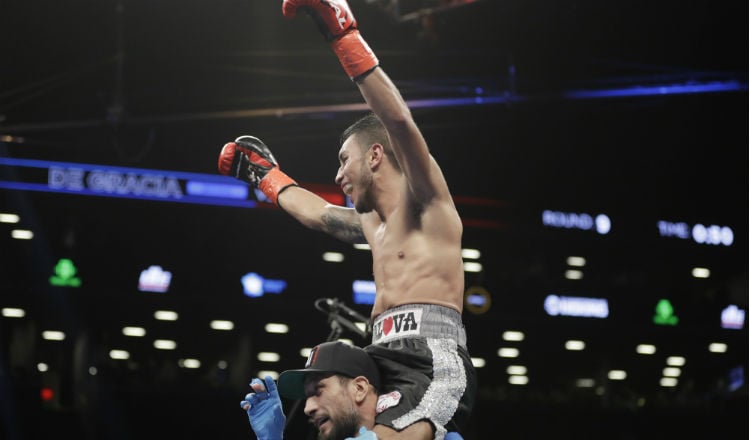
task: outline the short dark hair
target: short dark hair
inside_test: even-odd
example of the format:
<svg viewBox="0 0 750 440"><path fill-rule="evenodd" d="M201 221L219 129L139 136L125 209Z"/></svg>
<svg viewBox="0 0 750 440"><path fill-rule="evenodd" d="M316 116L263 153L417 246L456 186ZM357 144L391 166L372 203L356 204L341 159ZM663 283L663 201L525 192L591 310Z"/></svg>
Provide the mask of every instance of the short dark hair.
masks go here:
<svg viewBox="0 0 750 440"><path fill-rule="evenodd" d="M370 145L374 143L381 143L388 142L388 136L384 126L378 117L372 112L370 112L358 119L347 128L344 131L341 135L340 140L341 146L350 137L355 134L362 134L367 145Z"/></svg>
<svg viewBox="0 0 750 440"><path fill-rule="evenodd" d="M400 165L394 154L387 131L379 118L372 112L368 112L367 114L359 118L355 122L345 129L340 138L340 146L350 137L356 134L360 137L361 148L365 149L376 143L382 144L385 153L389 158L396 169L401 170Z"/></svg>

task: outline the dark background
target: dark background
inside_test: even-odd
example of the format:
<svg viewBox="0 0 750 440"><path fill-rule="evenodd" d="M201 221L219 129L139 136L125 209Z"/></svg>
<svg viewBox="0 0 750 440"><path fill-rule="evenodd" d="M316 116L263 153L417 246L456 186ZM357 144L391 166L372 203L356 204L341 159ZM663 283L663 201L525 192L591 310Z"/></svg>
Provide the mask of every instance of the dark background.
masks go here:
<svg viewBox="0 0 750 440"><path fill-rule="evenodd" d="M477 1L467 5L437 1L350 1L363 34L406 99L448 181L465 224L464 246L481 250L482 273L466 273L466 286L484 286L493 304L484 315L464 311L471 355L487 361L478 371L480 392L465 439L611 439L748 437L748 331L721 329L718 316L728 304L748 309L748 4L724 1ZM25 308L24 319L0 318L0 438L31 439L60 435L91 439L170 438L244 438L252 435L238 404L258 370L301 368L299 349L325 340L330 329L326 316L312 306L316 298L337 296L366 316L370 307L351 302L351 281L371 278L370 255L301 226L276 208L250 209L1 189L0 211L19 214L21 225L0 224L0 305ZM284 170L302 184L333 191L339 133L363 112L334 107L363 101L309 19L284 20L279 1L199 1L89 0L70 2L4 0L0 2L0 157L44 160L214 174L221 145L244 133L258 136L271 147ZM607 298L611 312L607 320L547 316L542 303L548 294ZM658 236L658 220L732 227L735 242L729 247ZM542 226L543 210L609 215L614 226L609 234ZM284 294L250 298L242 295L239 277L251 271L289 282ZM174 273L170 292L154 295L137 291L137 274L153 263ZM59 258L73 258L84 282L80 289L52 287L46 282ZM658 299L669 297L681 322L675 327L655 326L651 320ZM667 356L687 358L676 388L658 385ZM587 258L583 280L572 281L563 276L569 254ZM636 86L663 93L584 99L572 92L632 91ZM506 366L527 365L529 385L509 385ZM179 311L180 321L165 324L151 318L157 307ZM144 325L148 336L134 341L121 335L123 325ZM211 319L233 319L236 329L220 334L207 328ZM159 352L150 344L157 337L177 340L177 351ZM288 322L288 335L269 335L262 330L266 322ZM303 418L295 416L287 438L307 438ZM65 342L42 341L40 333L51 328L67 332ZM9 231L16 226L34 230L32 241L12 240ZM278 351L282 361L271 365L256 360L257 351ZM728 372L741 366L745 385L731 391ZM569 353L562 348L566 339L586 340L586 351ZM342 251L347 259L339 265L320 260L324 251ZM523 330L526 339L515 343L501 341L504 330ZM130 361L114 361L107 355L112 347L130 350ZM202 366L194 371L177 367L179 358L200 358ZM501 345L520 348L519 360L497 357ZM658 346L654 356L636 355L635 345L645 342ZM483 97L482 105L449 105L452 99ZM610 368L628 371L624 382L606 379ZM575 388L575 378L595 378L595 388ZM710 268L709 279L691 278L692 267ZM39 399L43 385L57 391L52 403ZM708 353L710 342L726 342L726 354ZM0 177L11 180L18 170L3 166ZM434 8L432 15L410 19L420 8ZM696 93L708 86L726 86L722 92ZM51 370L40 374L36 363L46 362ZM345 332L358 345L368 342ZM398 3L400 15L387 7Z"/></svg>

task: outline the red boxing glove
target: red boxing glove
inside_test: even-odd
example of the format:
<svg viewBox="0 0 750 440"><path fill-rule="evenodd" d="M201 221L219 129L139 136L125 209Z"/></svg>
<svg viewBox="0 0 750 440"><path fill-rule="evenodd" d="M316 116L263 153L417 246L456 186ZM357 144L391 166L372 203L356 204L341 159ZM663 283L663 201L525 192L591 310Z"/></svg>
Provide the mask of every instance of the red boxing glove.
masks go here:
<svg viewBox="0 0 750 440"><path fill-rule="evenodd" d="M356 20L353 16L349 7L345 0L284 0L282 6L282 12L285 17L290 18L294 18L300 9L306 12L312 17L327 41L329 42L342 35L350 29L356 29Z"/></svg>
<svg viewBox="0 0 750 440"><path fill-rule="evenodd" d="M260 189L272 203L277 204L278 194L289 186L298 185L295 181L279 169L278 164L270 150L260 139L252 136L242 136L224 145L220 154L218 164L219 172L224 175L232 176Z"/></svg>
<svg viewBox="0 0 750 440"><path fill-rule="evenodd" d="M357 29L357 23L346 0L284 0L282 6L282 12L285 17L292 18L296 16L298 10L303 10L311 16L325 38L331 45L346 73L352 80L356 80L372 70L379 65L379 61L362 37Z"/></svg>

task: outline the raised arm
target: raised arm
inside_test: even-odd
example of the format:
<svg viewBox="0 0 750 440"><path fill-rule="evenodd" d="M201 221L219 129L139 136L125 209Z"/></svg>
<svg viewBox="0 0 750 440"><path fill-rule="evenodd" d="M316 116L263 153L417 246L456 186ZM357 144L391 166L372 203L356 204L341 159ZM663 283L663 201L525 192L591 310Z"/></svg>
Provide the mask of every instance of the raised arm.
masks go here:
<svg viewBox="0 0 750 440"><path fill-rule="evenodd" d="M427 145L398 89L379 65L379 60L359 32L356 21L346 0L283 0L282 11L287 18L294 18L299 11L307 12L312 18L338 58L344 70L357 85L369 106L385 126L397 159L406 176L412 192L418 201L427 202L436 197L450 199L448 188L441 171L430 154Z"/></svg>
<svg viewBox="0 0 750 440"><path fill-rule="evenodd" d="M447 184L439 167L430 153L425 140L416 123L412 117L411 112L399 91L382 68L377 67L369 74L355 81L363 96L371 109L379 118L388 132L392 148L401 168L404 172L412 192L418 201L427 202L437 198L451 199Z"/></svg>

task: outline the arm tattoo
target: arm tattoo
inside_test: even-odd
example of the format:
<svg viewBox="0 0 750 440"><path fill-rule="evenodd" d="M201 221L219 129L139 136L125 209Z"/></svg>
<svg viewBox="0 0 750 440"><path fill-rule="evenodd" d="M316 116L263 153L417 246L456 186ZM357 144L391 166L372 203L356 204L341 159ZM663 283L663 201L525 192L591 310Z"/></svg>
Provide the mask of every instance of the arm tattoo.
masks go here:
<svg viewBox="0 0 750 440"><path fill-rule="evenodd" d="M328 213L324 214L321 219L324 225L324 231L343 241L350 243L365 243L366 241L360 223L358 222L347 221L345 217L329 211Z"/></svg>

